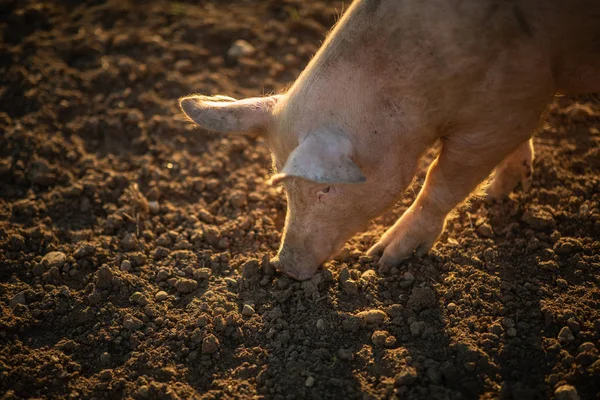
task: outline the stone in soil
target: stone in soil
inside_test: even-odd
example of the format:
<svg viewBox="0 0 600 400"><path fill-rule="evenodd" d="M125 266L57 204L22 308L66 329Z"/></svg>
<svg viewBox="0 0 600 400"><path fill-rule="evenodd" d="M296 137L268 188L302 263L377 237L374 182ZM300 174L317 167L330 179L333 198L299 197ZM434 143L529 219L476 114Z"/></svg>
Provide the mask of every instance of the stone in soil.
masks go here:
<svg viewBox="0 0 600 400"><path fill-rule="evenodd" d="M162 301L167 299L168 297L168 293L164 291L160 291L155 294L155 300L158 301Z"/></svg>
<svg viewBox="0 0 600 400"><path fill-rule="evenodd" d="M244 304L242 311L242 315L247 317L252 316L255 312L254 308L248 304Z"/></svg>
<svg viewBox="0 0 600 400"><path fill-rule="evenodd" d="M126 272L131 270L132 266L131 267L131 262L128 260L124 260L121 262L120 269L122 271L126 271Z"/></svg>
<svg viewBox="0 0 600 400"><path fill-rule="evenodd" d="M57 251L53 251L46 254L42 259L42 264L44 264L48 266L49 267L53 267L62 268L66 261L66 255L62 252Z"/></svg>
<svg viewBox="0 0 600 400"><path fill-rule="evenodd" d="M564 326L560 331L558 335L558 339L561 344L564 345L568 344L574 341L574 336L571 330L568 326Z"/></svg>
<svg viewBox="0 0 600 400"><path fill-rule="evenodd" d="M256 49L251 44L244 40L240 39L235 41L226 54L232 59L236 59L242 56L249 56L255 53Z"/></svg>
<svg viewBox="0 0 600 400"><path fill-rule="evenodd" d="M202 353L205 354L214 354L219 348L220 344L218 339L213 334L209 334L203 339L202 344Z"/></svg>
<svg viewBox="0 0 600 400"><path fill-rule="evenodd" d="M315 382L315 381L314 377L310 376L305 380L305 386L309 388L313 387Z"/></svg>

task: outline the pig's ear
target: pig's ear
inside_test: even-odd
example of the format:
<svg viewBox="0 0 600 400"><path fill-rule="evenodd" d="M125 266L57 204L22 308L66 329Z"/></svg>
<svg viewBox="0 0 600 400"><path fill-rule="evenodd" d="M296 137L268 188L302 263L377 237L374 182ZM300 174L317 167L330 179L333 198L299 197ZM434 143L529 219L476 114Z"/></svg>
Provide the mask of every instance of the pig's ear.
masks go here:
<svg viewBox="0 0 600 400"><path fill-rule="evenodd" d="M282 170L271 178L270 183L276 184L288 178L296 177L319 183L359 183L367 181L360 168L352 161L353 147L349 139L343 134L332 130L323 132L309 134L290 155Z"/></svg>
<svg viewBox="0 0 600 400"><path fill-rule="evenodd" d="M220 132L230 132L257 133L267 127L273 108L281 96L279 95L264 97L250 98L239 100L224 96L208 96L196 95L182 98L179 101L180 106L184 113L194 122L203 128L211 131Z"/></svg>

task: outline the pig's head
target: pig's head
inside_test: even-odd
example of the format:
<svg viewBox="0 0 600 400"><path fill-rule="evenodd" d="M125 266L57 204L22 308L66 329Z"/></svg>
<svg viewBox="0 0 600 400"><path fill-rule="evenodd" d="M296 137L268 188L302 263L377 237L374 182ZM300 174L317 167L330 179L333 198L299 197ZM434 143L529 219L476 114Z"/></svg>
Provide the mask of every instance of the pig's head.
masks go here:
<svg viewBox="0 0 600 400"><path fill-rule="evenodd" d="M364 165L360 168L361 157L356 151L351 137L335 126L325 126L306 132L282 132L282 124L278 123L279 107L283 101L282 96L276 96L236 100L226 97L191 96L180 100L181 108L190 119L205 129L218 132L235 132L265 135L273 154L273 164L276 171L270 182L274 184L284 184L288 206L283 237L277 256L272 261L278 270L298 280L311 279L320 264L339 251L347 240L355 233L366 228L369 222L391 205L401 191L383 187L386 181L379 172Z"/></svg>

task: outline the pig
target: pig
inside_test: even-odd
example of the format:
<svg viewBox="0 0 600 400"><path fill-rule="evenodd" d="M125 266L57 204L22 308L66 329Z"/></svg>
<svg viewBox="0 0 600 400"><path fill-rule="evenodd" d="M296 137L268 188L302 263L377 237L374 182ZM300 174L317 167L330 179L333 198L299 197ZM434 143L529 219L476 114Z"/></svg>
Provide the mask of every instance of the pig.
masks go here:
<svg viewBox="0 0 600 400"><path fill-rule="evenodd" d="M301 281L311 278L323 262L340 250L350 237L367 227L368 223L391 207L401 196L414 177L420 156L437 141L442 149L427 171L425 182L413 203L366 254L379 257L379 264L396 265L409 256L426 254L443 232L448 214L490 177L487 192L493 199L508 195L520 183L524 190L531 186L533 151L531 138L542 122L549 102L557 92L570 93L600 91L600 2L593 0L355 0L327 37L320 49L288 91L282 94L237 100L230 97L193 95L180 99L180 107L190 120L209 131L263 136L271 149L274 172L270 183L283 185L287 199L287 213L280 248L272 262L279 271Z"/></svg>

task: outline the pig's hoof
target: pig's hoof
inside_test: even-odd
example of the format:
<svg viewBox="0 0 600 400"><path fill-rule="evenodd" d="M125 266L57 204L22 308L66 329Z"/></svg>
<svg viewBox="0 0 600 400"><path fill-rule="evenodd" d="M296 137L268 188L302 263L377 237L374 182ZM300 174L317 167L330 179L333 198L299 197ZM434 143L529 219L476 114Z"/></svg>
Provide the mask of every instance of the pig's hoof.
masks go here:
<svg viewBox="0 0 600 400"><path fill-rule="evenodd" d="M523 191L526 192L530 189L533 175L533 148L529 141L512 153L498 166L487 189L487 198L491 200L498 200L507 197L520 183Z"/></svg>
<svg viewBox="0 0 600 400"><path fill-rule="evenodd" d="M416 224L419 219L413 217L410 212L404 216L391 228L384 235L381 240L369 249L367 254L371 256L381 255L379 262L380 265L385 265L394 266L399 264L404 260L415 254L420 257L427 254L437 240L443 229L444 223L425 223L414 225L410 224L411 221Z"/></svg>
<svg viewBox="0 0 600 400"><path fill-rule="evenodd" d="M406 259L412 256L413 254L419 257L425 256L430 250L437 239L437 236L434 240L422 243L414 247L403 245L392 246L388 245L382 255L379 261L379 265L383 265L396 266Z"/></svg>
<svg viewBox="0 0 600 400"><path fill-rule="evenodd" d="M507 170L497 171L493 178L491 183L487 190L487 198L491 200L499 200L508 197L513 190L515 190L520 183L523 191L526 192L530 189L532 181L532 170L531 166L524 165L519 168L507 171Z"/></svg>

